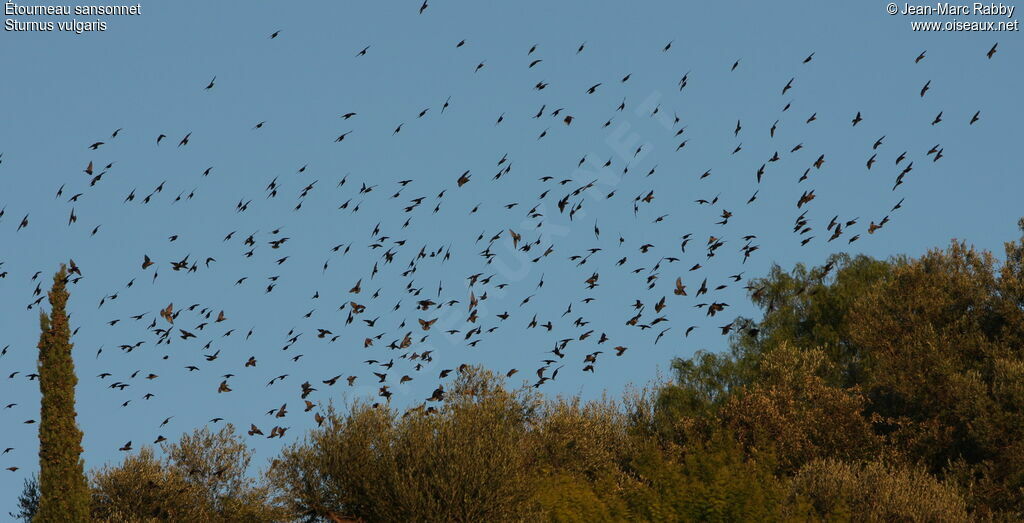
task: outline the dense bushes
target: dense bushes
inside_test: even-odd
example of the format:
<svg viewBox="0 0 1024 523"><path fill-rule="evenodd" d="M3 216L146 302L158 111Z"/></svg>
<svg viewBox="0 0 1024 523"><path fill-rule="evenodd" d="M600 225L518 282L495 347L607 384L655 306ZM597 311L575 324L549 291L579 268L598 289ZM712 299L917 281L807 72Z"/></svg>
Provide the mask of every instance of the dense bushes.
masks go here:
<svg viewBox="0 0 1024 523"><path fill-rule="evenodd" d="M969 521L967 505L962 492L955 484L940 481L920 467L908 465L888 465L880 461L853 463L829 459L811 461L800 469L791 481L792 496L811 500L815 513L827 518L844 519L851 518L870 521Z"/></svg>
<svg viewBox="0 0 1024 523"><path fill-rule="evenodd" d="M310 520L331 515L356 516L375 521L486 521L528 519L535 484L531 473L534 456L527 436L533 417L533 397L524 391L507 393L487 371L476 369L463 373L435 414L419 408L403 415L387 407L356 403L343 415L329 410L323 429L314 431L306 440L286 448L270 473L282 493L281 502L291 510Z"/></svg>
<svg viewBox="0 0 1024 523"><path fill-rule="evenodd" d="M151 447L144 447L115 467L107 466L92 472L93 519L104 521L271 521L286 518L285 512L269 503L269 488L245 476L251 453L240 437L234 433L234 427L228 423L216 433L204 428L185 435L178 443L164 445L165 459L159 460Z"/></svg>

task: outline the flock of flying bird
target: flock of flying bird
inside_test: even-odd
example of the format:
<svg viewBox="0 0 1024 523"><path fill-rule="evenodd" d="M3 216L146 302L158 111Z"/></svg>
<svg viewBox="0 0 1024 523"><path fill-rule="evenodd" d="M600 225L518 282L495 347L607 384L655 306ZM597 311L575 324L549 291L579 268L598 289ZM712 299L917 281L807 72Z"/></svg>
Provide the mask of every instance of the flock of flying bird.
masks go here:
<svg viewBox="0 0 1024 523"><path fill-rule="evenodd" d="M608 335L606 320L636 329L641 344L656 345L667 337L686 338L705 321L722 334L758 335L749 324L719 319L730 306L718 296L731 284L743 285L745 264L759 249L758 236L750 231L726 238L725 227L734 215L754 208L761 185L771 176L792 175L808 187L793 198L795 243L803 246L813 241L851 244L884 228L904 201L899 199L888 214L869 220L837 216L816 224L806 215L816 196L811 178L828 168L827 155L801 143L790 143L755 164L749 176L749 196L728 202L716 194L692 202L712 210L707 233L685 232L674 245L653 245L603 233L597 220L584 226L595 246L580 252L562 253L542 224L557 214L578 225L589 202L628 206L639 226L664 223L668 215L652 211L657 193L645 187L628 197L616 192L644 184L657 169L631 174L629 162L614 158L604 161L582 155L572 167L594 164L607 171L620 170L622 183L612 188L598 181L544 176L536 180L537 200L501 204L509 225L482 232L450 231L447 237L417 246L405 232L414 221L427 221L444 212L445 195L470 185L499 197L503 178L513 175L513 160L504 154L488 175L466 170L443 177L404 179L391 188L342 176L333 189L342 194L337 211L402 216L401 226L376 225L365 242L355 236L337 244L296 246L286 229L252 223L255 232L213 231L240 261L262 257L285 272L301 249L324 249L329 258L320 267L326 280L333 261L360 249L376 261L360 269L334 275L310 296L311 310L295 314L311 328L289 330L277 350L331 346L364 351L363 368L289 380L297 371L269 371L266 386L282 388L283 402L266 411L269 420L234 419L253 437L283 438L291 426L289 414L299 409L317 424L324 422L322 408L332 388L371 382L381 404L390 401L394 388L413 381L430 383L408 409L433 412L446 395L445 383L466 364L439 369L432 365L437 347L453 341L471 349L490 339L493 346L514 343L515 329L535 329L553 336L528 377L535 388L556 379L564 366L593 374L607 358L627 357L631 344ZM107 371L94 377L128 396L120 406L153 400L154 393L133 393L154 379L183 379L216 395L243 395L233 380L241 373L263 373L269 349L253 350L255 327L240 326L246 312L149 295L150 310L108 320L112 331L125 324L144 325L149 338L117 344L122 355L154 346L178 357L186 350L169 350L171 344L200 348L201 360L182 365L163 355L167 367L141 370L120 378ZM104 177L116 170L116 158L87 161L79 175L54 189L71 228L81 219L75 205L82 199L103 197L124 205L168 205L193 200L203 186L181 191L174 199L164 195L166 181L147 192L134 189L123 195L105 194ZM236 287L251 285L249 276L231 273L234 262L189 253L170 259L153 257L141 246L125 285L106 294L97 305L102 308L127 293L146 293L142 284L156 285L167 271L184 275L217 270ZM901 151L888 146L886 136L871 137L864 151L864 171L894 170L889 193L897 192L917 165L945 157L942 143L924 151ZM534 142L545 139L552 127L573 129L583 124L607 127L629 103L624 99L609 106L606 114L578 114L542 103L523 118L551 121L539 134L522 138ZM544 295L544 275L535 283L505 278L493 263L507 251L578 286L579 296ZM642 295L621 304L621 317L592 322L583 314L596 298L592 291L610 277L633 281ZM799 87L798 74L776 88L781 96L777 120L768 128L748 130L742 120L735 121L731 140L753 132L758 140L774 141L782 121L812 125L818 114L794 116L788 96ZM298 189L292 211L301 212L309 196L323 186L301 167L292 176L300 183L273 177L262 189L264 201L280 198L285 190ZM459 276L465 285L417 279L419 271L429 265L440 272L459 254L475 270ZM34 234L32 214L25 212L10 220L15 202L0 202L1 234ZM25 277L35 286L26 308L42 307L48 284L45 269L30 275L7 274L0 259L0 280ZM186 149L198 138L185 131L176 137L155 132L150 147ZM343 146L365 116L355 108L337 116L350 129L325 139ZM598 96L612 84L629 85L631 73L578 87L579 97ZM486 309L487 299L531 286L519 302L500 312ZM68 261L72 312L85 304L75 302L75 285L90 275L90 267ZM82 144L89 154L100 155L126 131L118 128L102 139ZM677 153L685 149L692 131L676 115L671 118ZM708 264L736 264L735 274L717 283L702 273ZM531 302L568 300L563 314L551 317L531 309ZM525 72L535 71L544 59L538 45L523 45ZM795 173L770 173L782 156L798 157L804 166ZM203 380L204 366L230 359L233 371ZM444 116L455 102L450 98L409 117L419 121L432 111ZM268 275L259 283L263 294L274 295L281 273ZM10 400L0 407L6 425L18 408L34 407ZM233 207L242 218L259 200L241 197ZM197 83L196 91L217 95L217 76ZM391 295L376 286L382 279L403 284L400 295ZM813 52L792 61L795 68L810 68L817 59ZM692 73L682 74L672 91L685 95ZM356 60L373 60L373 47L368 44L352 54ZM175 416L168 416L154 430L155 444L167 439L160 432ZM7 379L36 379L36 372L9 371ZM916 97L926 98L932 81L924 78ZM857 112L848 116L853 128L869 117ZM485 74L487 61L473 62L473 74ZM972 127L982 118L979 110L961 124ZM217 175L211 166L200 171L200 181ZM978 58L992 60L998 50L995 44ZM939 110L929 125L948 124ZM82 230L88 236L100 234L100 224ZM587 53L586 42L565 53ZM755 296L764 290L747 283L745 289ZM532 88L540 93L549 85L541 79ZM390 135L400 135L406 123L397 123ZM697 183L713 175L710 168L697 176ZM471 217L479 211L486 202L464 211ZM297 365L303 354L291 352L288 358ZM502 126L507 116L501 112L492 124ZM283 31L273 31L269 40L287 37ZM462 40L453 43L453 52L469 44ZM672 42L650 52L670 52ZM259 120L250 131L260 131L267 122ZM652 118L663 110L659 104L648 113ZM132 440L118 448L132 451ZM555 328L572 335L555 337ZM923 51L911 62L927 60ZM723 64L732 72L742 64ZM439 335L449 341L430 344ZM730 154L741 153L742 142Z"/></svg>

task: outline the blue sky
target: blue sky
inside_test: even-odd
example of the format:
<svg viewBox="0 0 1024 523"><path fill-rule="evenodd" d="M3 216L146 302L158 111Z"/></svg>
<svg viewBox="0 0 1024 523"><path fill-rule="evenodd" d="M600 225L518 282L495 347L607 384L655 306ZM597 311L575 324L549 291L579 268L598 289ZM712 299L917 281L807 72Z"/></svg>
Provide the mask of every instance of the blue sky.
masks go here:
<svg viewBox="0 0 1024 523"><path fill-rule="evenodd" d="M1000 254L1003 242L1018 238L1023 71L1020 33L911 32L909 17L885 15L885 3L755 2L435 2L418 15L419 2L306 2L294 7L268 2L148 2L139 17L105 17L108 30L94 34L2 32L4 123L0 128L0 274L0 346L11 346L0 360L2 412L1 466L0 491L14 494L38 463L36 440L39 384L24 377L35 370L38 311L25 309L62 260L73 258L85 276L71 290L79 408L88 468L121 459L117 448L130 439L136 448L162 435L172 440L218 416L240 428L290 426L284 440L251 439L259 465L314 424L298 396L307 379L318 389L308 399L321 403L359 396L376 397L378 367L362 361L396 359L387 379L396 405L416 405L433 392L441 369L479 362L500 372L519 368L511 383L529 382L558 339L571 338L557 379L540 388L548 394L619 395L628 383L643 384L666 372L672 358L727 347L717 327L754 312L732 275L761 276L774 264L820 263L832 252L917 255L957 237ZM184 309L166 346L146 327L168 303ZM666 317L648 330L626 325L637 299L646 304L640 323ZM832 217L858 221L831 243L824 228ZM420 249L452 253L417 261L415 274L402 275ZM729 287L698 299L693 295L703 279ZM693 305L712 301L730 304L713 319ZM529 252L512 249L509 228L534 243ZM459 301L458 305L416 311L416 300ZM476 323L466 323L470 290L481 300ZM359 376L355 387L320 383L337 374ZM93 187L82 169L114 164ZM813 232L797 236L792 223L804 209ZM593 374L583 372L583 355L602 349ZM408 332L416 339L409 351L386 348ZM184 256L200 264L195 273L170 270ZM430 363L399 359L401 353L433 351ZM725 241L713 259L705 256L709 235ZM571 197L563 214L557 200L593 181L593 187ZM197 316L203 308L228 316L221 324ZM368 307L345 325L350 300ZM741 264L748 233L760 248ZM290 412L283 421L265 414L284 402ZM894 192L892 183L910 160L914 168ZM673 296L675 277L682 277L690 296ZM890 214L886 227L869 236L866 227ZM430 332L421 331L417 319L441 318ZM797 199L812 188L816 198L798 211ZM524 328L534 315L553 330ZM490 282L469 288L467 277L479 273ZM331 330L339 340L317 339L318 327ZM925 152L938 143L944 152L938 162ZM242 242L251 234L257 243L251 258ZM215 393L226 372L232 393ZM664 295L669 307L655 315L654 304ZM584 282L595 272L601 276L592 291ZM278 195L268 199L266 187L276 179ZM467 170L472 178L461 188L455 180ZM115 380L131 384L121 392L108 387ZM679 242L689 232L693 237L683 254ZM403 208L421 196L422 204L408 213ZM178 327L198 335L181 341ZM267 242L288 236L278 250ZM146 341L129 353L118 347ZM141 269L144 254L157 265ZM760 185L754 173L767 163ZM361 279L361 294L347 292ZM485 332L464 339L476 325ZM613 346L630 347L617 358Z"/></svg>

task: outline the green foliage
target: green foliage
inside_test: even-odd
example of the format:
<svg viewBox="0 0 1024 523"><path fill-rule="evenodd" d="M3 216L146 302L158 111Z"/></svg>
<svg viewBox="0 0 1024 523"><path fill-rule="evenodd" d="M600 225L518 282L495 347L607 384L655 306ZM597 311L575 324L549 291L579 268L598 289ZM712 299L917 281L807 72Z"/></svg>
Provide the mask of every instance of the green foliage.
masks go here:
<svg viewBox="0 0 1024 523"><path fill-rule="evenodd" d="M344 417L331 409L323 428L313 431L306 440L287 448L270 471L283 503L307 521L344 516L369 520L462 521L506 521L544 518L559 521L690 520L730 521L744 519L771 519L781 515L786 494L785 483L773 476L774 462L768 454L747 455L735 440L724 436L682 451L632 427L628 410L608 401L583 403L577 398L539 403L531 391L506 392L495 375L474 367L458 378L447 401L434 412L416 409L401 416L386 407L355 403Z"/></svg>
<svg viewBox="0 0 1024 523"><path fill-rule="evenodd" d="M400 416L387 406L375 407L356 402L345 417L330 408L323 428L310 434L306 441L287 447L271 469L271 477L282 493L281 500L294 512L309 521L327 517L356 516L375 521L502 521L530 519L534 489L526 430L536 406L536 397L524 390L508 393L491 373L476 367L460 373L445 402L435 412L420 408Z"/></svg>
<svg viewBox="0 0 1024 523"><path fill-rule="evenodd" d="M759 376L757 381L732 394L720 411L721 422L735 433L741 443L750 448L772 449L778 458L780 471L789 473L810 460L828 456L849 459L864 458L876 454L881 444L865 414L866 400L857 387L845 389L828 385L825 377L832 374L833 364L821 349L802 350L785 343L764 355L759 367Z"/></svg>
<svg viewBox="0 0 1024 523"><path fill-rule="evenodd" d="M618 494L632 480L622 471L623 458L635 444L635 439L629 435L627 417L618 406L607 400L584 403L577 396L569 399L560 398L547 402L540 411L529 436L532 441L535 482L539 484L535 500L541 512L554 521L620 521L627 518L629 510L626 500Z"/></svg>
<svg viewBox="0 0 1024 523"><path fill-rule="evenodd" d="M530 436L535 442L535 458L554 471L593 479L602 477L616 470L619 457L634 442L628 437L626 419L616 405L608 401L584 403L578 397L567 400L560 398L547 403L538 416Z"/></svg>
<svg viewBox="0 0 1024 523"><path fill-rule="evenodd" d="M921 461L934 473L940 473L951 462L960 460L975 468L974 476L1003 484L994 493L975 492L981 510L1021 512L1024 501L1024 425L1021 414L1024 410L1024 311L1019 292L1024 285L1024 274L1018 265L998 268L991 253L977 251L958 241L945 251L932 250L918 260L900 267L850 307L851 339L864 350L866 374L863 383L876 413L887 421L887 434L893 444L913 459ZM1007 244L1007 260L1017 259L1019 244Z"/></svg>
<svg viewBox="0 0 1024 523"><path fill-rule="evenodd" d="M661 390L652 418L662 434L681 444L706 438L717 425L728 427L747 450L771 451L778 457L779 474L791 474L825 458L855 464L878 454L894 463L919 464L938 481L957 481L973 518L1024 518L1024 342L1024 244L1007 242L1005 260L1000 266L993 255L954 241L947 250L931 250L919 259L899 257L886 261L840 255L831 257L823 267L808 268L798 264L789 274L776 266L766 278L753 281L751 297L765 312L762 321L748 322L731 341L730 352L718 355L704 354L674 362L677 382Z"/></svg>
<svg viewBox="0 0 1024 523"><path fill-rule="evenodd" d="M625 499L615 491L615 485L610 479L606 481L592 481L569 473L556 473L539 477L535 500L546 519L555 522L584 522L623 521L629 519L630 513Z"/></svg>
<svg viewBox="0 0 1024 523"><path fill-rule="evenodd" d="M771 268L769 276L751 281L751 300L766 312L761 321L756 324L756 335L750 335L750 331L741 331L733 338L732 353L741 361L754 359L745 368L755 365L759 355L785 343L804 349L822 349L834 364L828 383L835 385L850 386L860 382L862 371L862 353L849 335L850 325L847 314L851 305L876 283L883 279L895 268L908 262L901 256L888 261L877 260L863 255L854 257L841 253L830 257L823 266L810 268L798 263L789 273L776 265Z"/></svg>
<svg viewBox="0 0 1024 523"><path fill-rule="evenodd" d="M879 461L871 461L859 464L845 462L829 458L808 463L792 478L791 496L809 499L817 514L826 518L843 520L855 515L854 519L866 521L931 521L964 522L970 520L965 499L957 485L939 480L920 467L888 465Z"/></svg>
<svg viewBox="0 0 1024 523"><path fill-rule="evenodd" d="M25 478L22 492L19 496L18 501L18 512L9 513L10 517L18 518L27 521L31 521L37 512L40 498L39 485L37 475L33 474L30 478Z"/></svg>
<svg viewBox="0 0 1024 523"><path fill-rule="evenodd" d="M639 481L626 489L625 495L634 518L647 521L717 521L772 520L782 517L786 492L785 485L771 473L774 465L772 456L768 454L746 455L729 435L724 432L681 453L674 453L659 446L657 440L648 440L635 451L628 462L628 471Z"/></svg>
<svg viewBox="0 0 1024 523"><path fill-rule="evenodd" d="M167 519L186 519L197 520L206 514L198 500L200 496L182 477L167 470L156 457L151 447L143 447L138 452L128 456L116 467L106 466L92 474L94 501L93 515L95 519L103 521L130 520L141 521Z"/></svg>
<svg viewBox="0 0 1024 523"><path fill-rule="evenodd" d="M287 512L269 502L269 488L244 475L251 458L251 452L234 432L234 427L228 424L215 433L205 427L183 436L179 442L164 445L165 459L159 461L151 447L144 447L115 467L106 466L92 473L94 519L105 521L282 521L287 519Z"/></svg>
<svg viewBox="0 0 1024 523"><path fill-rule="evenodd" d="M66 287L68 272L64 265L54 277L52 290L48 292L51 314L40 313L41 334L39 344L38 374L42 400L39 430L39 446L40 468L39 481L40 497L34 521L88 521L90 497L81 454L82 433L76 424L75 387L77 383L72 355L71 331L65 309L68 298Z"/></svg>

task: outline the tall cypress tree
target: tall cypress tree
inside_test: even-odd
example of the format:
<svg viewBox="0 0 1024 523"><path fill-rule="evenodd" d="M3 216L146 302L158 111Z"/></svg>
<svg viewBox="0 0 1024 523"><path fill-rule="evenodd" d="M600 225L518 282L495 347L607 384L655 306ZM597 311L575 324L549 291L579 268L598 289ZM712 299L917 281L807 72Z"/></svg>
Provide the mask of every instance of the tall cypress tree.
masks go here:
<svg viewBox="0 0 1024 523"><path fill-rule="evenodd" d="M83 434L76 424L75 389L77 382L72 355L71 331L65 309L68 298L66 287L68 276L67 268L63 265L54 278L53 286L48 295L51 311L48 317L45 312L40 312L41 330L38 370L40 390L42 395L41 420L39 427L40 485L39 507L34 521L50 522L55 521L89 521L90 493L84 471L81 442Z"/></svg>

